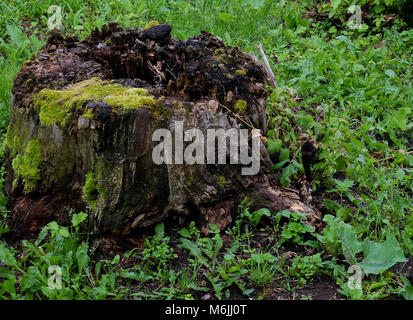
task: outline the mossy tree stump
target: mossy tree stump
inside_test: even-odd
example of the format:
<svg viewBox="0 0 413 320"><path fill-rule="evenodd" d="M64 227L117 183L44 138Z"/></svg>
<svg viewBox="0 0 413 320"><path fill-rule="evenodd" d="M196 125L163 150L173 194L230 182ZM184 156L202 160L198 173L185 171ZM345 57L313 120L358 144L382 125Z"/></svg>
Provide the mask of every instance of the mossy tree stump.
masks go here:
<svg viewBox="0 0 413 320"><path fill-rule="evenodd" d="M42 226L55 218L61 223L68 223L68 210L89 210L95 232L125 235L137 228L148 226L163 220L169 215L198 216L203 221L205 229L212 222L222 229L230 223L238 203L246 196L250 197L257 207L266 207L275 211L287 209L312 213L313 209L301 202L298 190L280 188L279 174L271 169L272 164L264 145L260 145L261 167L259 174L252 176L242 176L241 165L224 164L218 165L154 164L151 153L158 142L152 142L152 134L156 129L163 128L174 131L176 121L183 121L185 129L197 128L204 132L211 128L220 129L255 127L265 136L267 129L265 74L261 66L248 55L237 49L225 46L222 41L207 33L184 41L172 39L170 25L156 25L148 29L121 29L118 25L110 24L94 32L83 41L53 33L45 46L18 74L14 84L6 146L5 161L7 171L5 189L12 214L10 224L13 237L21 237L37 231Z"/></svg>

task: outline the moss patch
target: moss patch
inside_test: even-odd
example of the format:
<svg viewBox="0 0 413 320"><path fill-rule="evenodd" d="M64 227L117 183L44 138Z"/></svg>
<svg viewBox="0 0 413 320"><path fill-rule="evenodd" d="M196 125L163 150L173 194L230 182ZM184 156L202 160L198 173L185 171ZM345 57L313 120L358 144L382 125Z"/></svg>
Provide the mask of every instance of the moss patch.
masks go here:
<svg viewBox="0 0 413 320"><path fill-rule="evenodd" d="M93 172L90 172L86 174L85 179L85 183L82 191L82 195L84 200L92 209L92 210L96 210L97 200L99 193L96 185L96 181L95 176Z"/></svg>
<svg viewBox="0 0 413 320"><path fill-rule="evenodd" d="M85 202L90 206L92 210L96 210L98 199L100 195L104 201L108 201L109 197L109 191L108 187L104 183L107 178L110 174L110 169L103 166L103 163L99 162L94 170L95 172L91 171L86 174L85 179L85 183L82 191L82 195ZM94 173L97 172L97 174Z"/></svg>
<svg viewBox="0 0 413 320"><path fill-rule="evenodd" d="M215 50L213 55L212 58L215 61L222 64L223 63L227 63L229 58L227 53L224 48L220 48ZM226 66L223 65L223 67L219 66L222 68Z"/></svg>
<svg viewBox="0 0 413 320"><path fill-rule="evenodd" d="M116 92L116 93L109 95L103 98L103 103L104 102L111 106L118 107L125 109L136 109L142 106L152 106L154 103L154 98L151 96L147 96L147 91L143 89L139 88L129 88L129 89Z"/></svg>
<svg viewBox="0 0 413 320"><path fill-rule="evenodd" d="M239 100L235 103L234 107L238 112L243 113L245 112L247 106L247 102L244 100Z"/></svg>
<svg viewBox="0 0 413 320"><path fill-rule="evenodd" d="M190 187L196 183L195 177L192 175L191 174L185 182L186 186L189 187Z"/></svg>
<svg viewBox="0 0 413 320"><path fill-rule="evenodd" d="M50 126L57 122L64 126L72 114L74 112L81 109L86 102L91 101L102 101L111 106L123 109L136 109L144 105L150 107L155 103L154 97L147 95L147 91L143 89L126 87L109 81L103 81L97 78L93 78L78 83L66 89L60 90L43 89L34 97L35 107L39 114L41 124L45 126Z"/></svg>
<svg viewBox="0 0 413 320"><path fill-rule="evenodd" d="M91 109L87 109L86 112L83 113L82 117L91 119L92 121L93 117L93 110Z"/></svg>
<svg viewBox="0 0 413 320"><path fill-rule="evenodd" d="M19 178L21 178L23 182L24 186L24 192L28 193L32 191L36 188L37 183L41 178L40 174L41 170L42 159L39 142L36 140L30 140L25 150L24 155L19 155L12 161L12 165L16 178L13 183L13 187L15 187Z"/></svg>
<svg viewBox="0 0 413 320"><path fill-rule="evenodd" d="M227 180L226 179L224 176L220 175L216 177L217 182L219 186L225 189L230 186L231 183Z"/></svg>
<svg viewBox="0 0 413 320"><path fill-rule="evenodd" d="M12 136L10 129L7 132L5 142L6 145L10 148L11 152L11 157L13 158L17 155L18 151L20 148L21 144L21 140L19 136Z"/></svg>
<svg viewBox="0 0 413 320"><path fill-rule="evenodd" d="M238 75L242 76L246 76L246 71L245 70L239 69L240 70L236 70L235 74Z"/></svg>
<svg viewBox="0 0 413 320"><path fill-rule="evenodd" d="M15 136L14 135L13 140L11 147L11 156L14 157L16 156L21 144L21 140L19 136Z"/></svg>
<svg viewBox="0 0 413 320"><path fill-rule="evenodd" d="M109 189L108 184L110 184L111 180L110 178L114 170L103 161L99 161L96 166L97 176L97 183L96 187L99 193L105 201L108 201L109 197Z"/></svg>
<svg viewBox="0 0 413 320"><path fill-rule="evenodd" d="M143 28L146 30L147 30L154 26L160 25L161 24L157 21L151 21Z"/></svg>

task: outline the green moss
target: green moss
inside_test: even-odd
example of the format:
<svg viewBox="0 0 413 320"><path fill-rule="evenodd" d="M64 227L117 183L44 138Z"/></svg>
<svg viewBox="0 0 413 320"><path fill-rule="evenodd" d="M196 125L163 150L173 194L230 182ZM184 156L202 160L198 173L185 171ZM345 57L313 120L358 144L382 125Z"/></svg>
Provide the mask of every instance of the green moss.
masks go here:
<svg viewBox="0 0 413 320"><path fill-rule="evenodd" d="M151 96L147 96L147 91L143 89L126 87L112 82L99 80L101 79L93 78L78 83L64 90L58 90L44 89L39 92L34 98L36 110L39 112L39 118L42 125L49 126L57 122L64 126L74 111L80 110L86 101L103 101L109 105L123 109L136 109L142 106L153 106L155 99Z"/></svg>
<svg viewBox="0 0 413 320"><path fill-rule="evenodd" d="M105 177L107 180L108 175L110 175L110 172L105 172L108 170L104 170L102 169L98 172L97 179L98 182L96 187L98 192L106 202L109 198L109 188L104 186L105 182Z"/></svg>
<svg viewBox="0 0 413 320"><path fill-rule="evenodd" d="M228 56L228 55L225 50L226 49L220 48L215 50L213 55L212 58L214 60L217 62L221 63L224 62L224 63L227 62Z"/></svg>
<svg viewBox="0 0 413 320"><path fill-rule="evenodd" d="M116 92L116 93L107 96L102 100L106 103L111 106L118 107L125 109L137 109L143 106L152 106L156 100L151 96L146 96L147 92L146 90L139 88L129 88L129 89Z"/></svg>
<svg viewBox="0 0 413 320"><path fill-rule="evenodd" d="M188 179L185 182L186 186L189 187L193 185L193 183L194 185L196 181L194 176L192 175L190 175Z"/></svg>
<svg viewBox="0 0 413 320"><path fill-rule="evenodd" d="M226 68L225 69L225 64L221 63L219 63L218 66L220 69L225 70Z"/></svg>
<svg viewBox="0 0 413 320"><path fill-rule="evenodd" d="M98 200L99 196L106 202L109 198L109 190L108 183L112 182L111 175L114 169L107 165L106 161L98 161L93 171L88 172L85 177L85 182L82 193L84 201L89 204L92 210L96 210Z"/></svg>
<svg viewBox="0 0 413 320"><path fill-rule="evenodd" d="M41 170L42 159L39 142L36 140L31 140L27 145L25 150L24 155L19 155L12 161L12 165L16 178L13 184L13 189L17 184L18 178L22 179L24 186L24 192L28 193L32 191L36 188L37 183L41 178L40 174Z"/></svg>
<svg viewBox="0 0 413 320"><path fill-rule="evenodd" d="M143 28L146 30L150 29L152 27L161 24L157 21L151 21Z"/></svg>
<svg viewBox="0 0 413 320"><path fill-rule="evenodd" d="M224 176L220 175L216 177L216 178L218 185L225 189L225 188L229 187L231 183L227 180L226 180Z"/></svg>
<svg viewBox="0 0 413 320"><path fill-rule="evenodd" d="M27 123L23 114L17 111L14 115L13 121L10 121L4 142L4 144L10 151L10 157L13 158L19 154L23 154L26 147L29 141L32 140L32 134L31 127Z"/></svg>
<svg viewBox="0 0 413 320"><path fill-rule="evenodd" d="M86 112L83 113L82 117L91 119L92 121L93 117L93 110L91 109L87 109Z"/></svg>
<svg viewBox="0 0 413 320"><path fill-rule="evenodd" d="M236 70L235 74L238 75L242 76L246 76L246 72L244 70L240 69L238 70Z"/></svg>
<svg viewBox="0 0 413 320"><path fill-rule="evenodd" d="M88 203L92 210L96 210L97 200L99 193L97 189L95 176L93 172L88 172L85 177L85 183L82 191L82 195L85 202Z"/></svg>
<svg viewBox="0 0 413 320"><path fill-rule="evenodd" d="M245 112L247 106L247 102L244 100L239 100L235 103L234 107L238 112L243 113Z"/></svg>
<svg viewBox="0 0 413 320"><path fill-rule="evenodd" d="M12 145L10 146L11 150L11 156L14 157L17 155L19 148L20 150L21 140L19 136L14 136L13 139Z"/></svg>

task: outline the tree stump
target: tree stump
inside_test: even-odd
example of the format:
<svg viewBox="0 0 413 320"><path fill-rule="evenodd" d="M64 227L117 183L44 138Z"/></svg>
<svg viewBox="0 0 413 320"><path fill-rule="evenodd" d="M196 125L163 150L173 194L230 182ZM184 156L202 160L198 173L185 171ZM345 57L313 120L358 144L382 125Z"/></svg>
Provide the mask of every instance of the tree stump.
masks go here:
<svg viewBox="0 0 413 320"><path fill-rule="evenodd" d="M7 172L4 191L9 199L8 206L12 213L10 224L12 237L20 238L36 232L49 221L56 219L63 224L69 221L68 211L90 210L90 218L96 232L123 236L135 229L148 226L161 221L171 214L186 216L199 215L206 231L210 223L215 223L221 230L230 223L240 201L247 195L257 207L265 207L275 211L286 209L314 213L314 209L302 202L297 190L282 188L279 184L279 173L273 171L271 161L263 142L259 142L260 171L254 175L242 175L243 164L230 164L230 148L227 137L222 142L226 163L154 163L153 152L161 142L152 140L156 129L168 129L175 137L180 134L178 124L186 131L195 128L206 134L209 129L237 130L256 128L265 136L267 129L265 74L261 65L244 52L224 45L222 41L207 33L182 41L171 38L171 26L159 25L146 29L131 28L124 30L114 23L94 32L82 41L53 32L44 48L29 62L25 64L15 79L10 114L10 123L6 139L5 163ZM193 142L184 140L184 149ZM176 146L171 153L176 155Z"/></svg>

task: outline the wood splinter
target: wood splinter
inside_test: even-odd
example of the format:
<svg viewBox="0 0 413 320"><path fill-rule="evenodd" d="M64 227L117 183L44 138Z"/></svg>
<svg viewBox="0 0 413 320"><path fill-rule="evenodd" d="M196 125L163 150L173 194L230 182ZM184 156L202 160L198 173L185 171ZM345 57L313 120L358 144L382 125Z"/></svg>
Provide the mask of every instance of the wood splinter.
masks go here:
<svg viewBox="0 0 413 320"><path fill-rule="evenodd" d="M269 63L265 53L262 47L261 43L259 43L259 45L257 47L264 61L264 64L266 72L270 80L270 82L271 86L276 87L278 87L278 85L275 77Z"/></svg>

